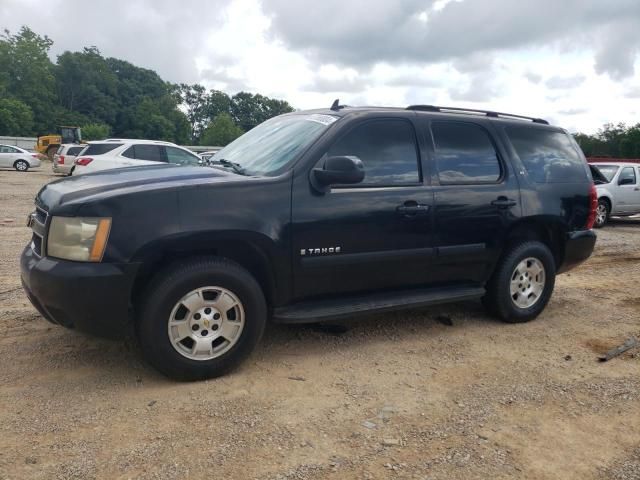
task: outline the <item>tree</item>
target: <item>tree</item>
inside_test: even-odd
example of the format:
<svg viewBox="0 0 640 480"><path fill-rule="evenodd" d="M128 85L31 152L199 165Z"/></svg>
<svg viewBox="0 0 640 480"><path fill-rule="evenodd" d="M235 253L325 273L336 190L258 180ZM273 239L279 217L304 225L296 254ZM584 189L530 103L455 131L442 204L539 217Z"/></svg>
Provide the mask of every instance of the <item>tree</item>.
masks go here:
<svg viewBox="0 0 640 480"><path fill-rule="evenodd" d="M30 108L23 102L19 100L4 98L0 100L0 133L12 136L22 136L31 131L33 126L33 114Z"/></svg>
<svg viewBox="0 0 640 480"><path fill-rule="evenodd" d="M111 130L110 126L105 124L97 124L89 124L82 127L82 134L83 140L91 141L92 140L102 140L109 137Z"/></svg>
<svg viewBox="0 0 640 480"><path fill-rule="evenodd" d="M286 101L271 99L259 94L253 94L246 92L240 92L231 98L231 112L234 122L247 131L268 119L280 114L292 112L293 108Z"/></svg>
<svg viewBox="0 0 640 480"><path fill-rule="evenodd" d="M596 156L628 158L640 158L640 124L630 127L622 123L615 124L607 123L594 135L588 135L580 133L575 134L574 137L587 157Z"/></svg>
<svg viewBox="0 0 640 480"><path fill-rule="evenodd" d="M204 131L200 140L200 145L215 146L224 146L231 142L244 133L242 129L236 125L230 115L226 113L220 113L209 125Z"/></svg>
<svg viewBox="0 0 640 480"><path fill-rule="evenodd" d="M7 29L0 41L3 45L0 49L0 64L4 73L4 88L9 96L21 101L30 107L34 116L33 128L24 134L50 131L55 127L49 114L56 104L55 81L52 71L54 66L49 59L48 52L53 42L46 36L40 36L24 25L17 34L13 35Z"/></svg>

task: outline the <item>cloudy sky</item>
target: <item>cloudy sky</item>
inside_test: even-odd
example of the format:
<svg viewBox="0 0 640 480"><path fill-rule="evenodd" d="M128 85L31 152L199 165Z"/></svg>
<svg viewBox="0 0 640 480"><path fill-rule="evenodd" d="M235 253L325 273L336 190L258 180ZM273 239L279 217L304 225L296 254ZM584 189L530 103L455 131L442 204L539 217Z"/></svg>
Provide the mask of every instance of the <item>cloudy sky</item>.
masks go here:
<svg viewBox="0 0 640 480"><path fill-rule="evenodd" d="M328 106L337 96L345 104L402 106L416 103L485 108L542 117L573 131L593 132L605 122L640 123L640 0L181 0L0 0L0 27L16 31L23 24L54 39L53 55L94 45L105 55L118 57L157 71L164 79L176 82L201 83L230 93L245 90L286 99L298 109Z"/></svg>

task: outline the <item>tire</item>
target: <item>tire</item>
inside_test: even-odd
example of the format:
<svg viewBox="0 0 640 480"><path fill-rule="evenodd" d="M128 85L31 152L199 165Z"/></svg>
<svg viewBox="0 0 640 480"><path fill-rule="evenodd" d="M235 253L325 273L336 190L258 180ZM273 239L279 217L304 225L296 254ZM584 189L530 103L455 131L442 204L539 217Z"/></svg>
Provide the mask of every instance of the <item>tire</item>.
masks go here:
<svg viewBox="0 0 640 480"><path fill-rule="evenodd" d="M604 227L609 220L610 215L611 207L608 201L604 199L599 199L598 202L596 212L596 218L594 224L594 228L600 228Z"/></svg>
<svg viewBox="0 0 640 480"><path fill-rule="evenodd" d="M18 160L16 161L15 161L13 167L14 165L15 170L20 172L24 172L28 171L29 167L30 166L28 162L24 160Z"/></svg>
<svg viewBox="0 0 640 480"><path fill-rule="evenodd" d="M52 146L53 147L49 147L46 152L46 155L49 161L53 162L54 156L58 149L58 147Z"/></svg>
<svg viewBox="0 0 640 480"><path fill-rule="evenodd" d="M267 316L267 306L261 287L250 273L234 262L220 257L204 257L175 264L155 276L142 299L140 313L136 326L137 336L146 360L159 371L171 378L179 380L199 380L221 376L235 368L249 356L263 335ZM235 305L224 311L230 304Z"/></svg>
<svg viewBox="0 0 640 480"><path fill-rule="evenodd" d="M512 247L503 255L487 285L487 290L483 303L488 311L505 322L512 323L520 323L529 321L537 317L545 308L550 298L554 288L556 271L554 258L548 247L539 241L525 241ZM533 273L542 266L541 275Z"/></svg>

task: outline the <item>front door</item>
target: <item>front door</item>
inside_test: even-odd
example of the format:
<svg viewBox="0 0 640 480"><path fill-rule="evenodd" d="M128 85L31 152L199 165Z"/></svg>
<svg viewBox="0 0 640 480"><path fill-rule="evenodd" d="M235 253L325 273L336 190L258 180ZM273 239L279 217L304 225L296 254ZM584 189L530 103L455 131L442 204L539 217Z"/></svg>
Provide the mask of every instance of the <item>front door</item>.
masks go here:
<svg viewBox="0 0 640 480"><path fill-rule="evenodd" d="M499 152L497 143L488 129L483 124L464 121L433 121L430 126L433 152L433 178L435 199L434 220L436 256L433 276L441 283L481 283L485 281L489 270L500 254L502 241L508 227L520 213L521 207L518 183L512 170Z"/></svg>
<svg viewBox="0 0 640 480"><path fill-rule="evenodd" d="M428 283L432 251L432 215L433 196L431 188L424 183L415 126L407 118L396 118L354 120L343 127L316 161L321 162L326 156L356 155L363 163L366 177L360 184L349 186L332 186L329 192L321 194L314 191L310 184L308 174L295 176L292 195L294 296L297 300L334 293L362 292L418 286Z"/></svg>
<svg viewBox="0 0 640 480"><path fill-rule="evenodd" d="M617 213L627 213L631 214L640 211L640 186L638 183L638 176L636 173L636 168L631 166L625 166L627 167L622 167L615 186L615 195L617 202Z"/></svg>

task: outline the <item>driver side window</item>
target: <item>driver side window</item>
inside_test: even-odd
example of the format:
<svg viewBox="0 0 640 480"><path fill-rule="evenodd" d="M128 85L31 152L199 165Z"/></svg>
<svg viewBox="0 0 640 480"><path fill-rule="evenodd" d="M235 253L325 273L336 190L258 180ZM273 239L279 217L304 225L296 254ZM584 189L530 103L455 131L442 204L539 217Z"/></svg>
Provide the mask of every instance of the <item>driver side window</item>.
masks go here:
<svg viewBox="0 0 640 480"><path fill-rule="evenodd" d="M619 176L618 183L620 185L636 185L637 181L634 167L626 167L622 169L622 170Z"/></svg>
<svg viewBox="0 0 640 480"><path fill-rule="evenodd" d="M327 152L327 156L356 156L363 162L365 173L365 179L358 186L386 186L413 185L421 181L419 161L415 132L412 123L401 119L383 119L370 121L355 127L338 140Z"/></svg>

